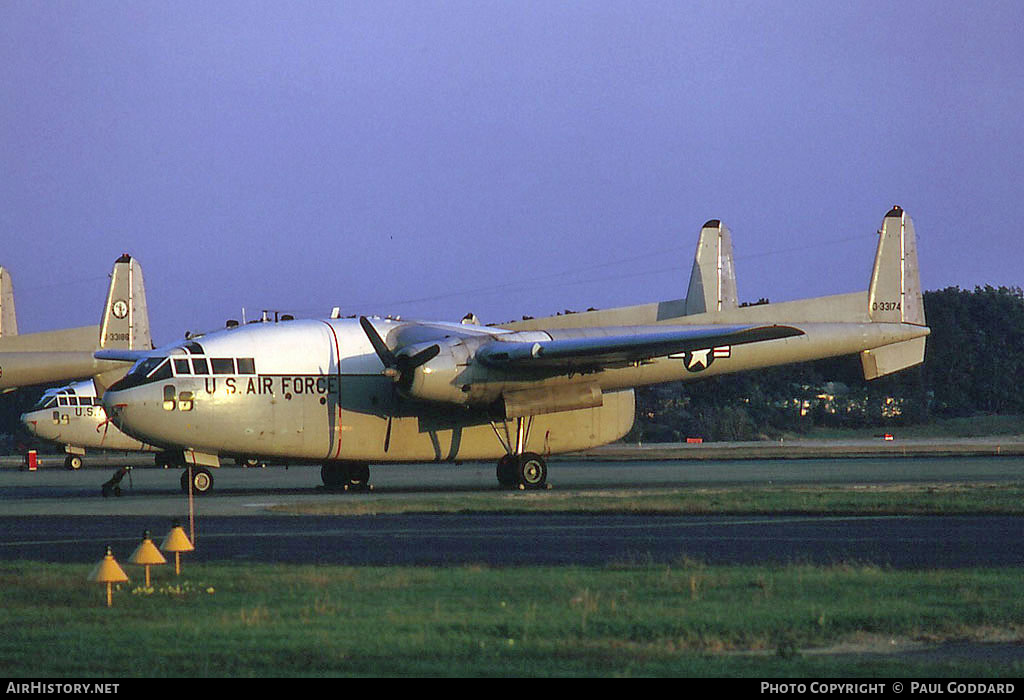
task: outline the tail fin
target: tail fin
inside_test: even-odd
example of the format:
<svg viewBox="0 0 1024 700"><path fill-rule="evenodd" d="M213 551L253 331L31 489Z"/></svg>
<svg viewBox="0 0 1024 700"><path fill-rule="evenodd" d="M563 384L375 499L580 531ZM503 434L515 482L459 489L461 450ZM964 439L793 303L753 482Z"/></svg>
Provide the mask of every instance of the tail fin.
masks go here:
<svg viewBox="0 0 1024 700"><path fill-rule="evenodd" d="M4 268L0 266L0 337L14 336L18 334L12 282L9 272Z"/></svg>
<svg viewBox="0 0 1024 700"><path fill-rule="evenodd" d="M916 247L916 236L911 219L900 207L896 206L887 213L880 231L875 261L868 293L868 313L873 322L905 323L926 326ZM865 379L873 379L920 363L924 361L925 337L913 339L860 353Z"/></svg>
<svg viewBox="0 0 1024 700"><path fill-rule="evenodd" d="M702 228L699 238L687 293L685 311L687 315L725 310L738 307L738 300L730 230L718 220L709 220Z"/></svg>
<svg viewBox="0 0 1024 700"><path fill-rule="evenodd" d="M100 347L106 349L152 349L152 345L142 270L138 262L125 253L115 262L100 331Z"/></svg>
<svg viewBox="0 0 1024 700"><path fill-rule="evenodd" d="M900 207L896 206L886 214L880 234L868 295L868 309L871 320L878 322L898 322L926 325L918 268L915 231L911 220Z"/></svg>

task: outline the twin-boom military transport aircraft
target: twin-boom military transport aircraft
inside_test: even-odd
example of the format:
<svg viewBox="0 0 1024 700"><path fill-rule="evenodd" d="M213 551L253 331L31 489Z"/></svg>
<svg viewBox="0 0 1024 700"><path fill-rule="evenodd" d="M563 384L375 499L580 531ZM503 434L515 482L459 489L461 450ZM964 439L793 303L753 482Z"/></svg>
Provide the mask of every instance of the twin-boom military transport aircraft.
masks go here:
<svg viewBox="0 0 1024 700"><path fill-rule="evenodd" d="M700 245L687 299L520 321L496 326L359 317L255 323L219 331L150 352L106 350L95 353L102 360L137 360L128 374L102 394L106 413L121 429L141 442L181 456L199 492L213 487L210 471L223 457L254 456L270 460L320 463L323 483L330 488L362 488L368 485L370 465L401 462L496 460L499 484L524 489L545 488L548 477L547 456L614 442L629 432L635 417L634 387L859 353L867 380L921 363L927 334L919 279L914 231L910 218L896 206L883 219L869 288L865 292L742 307L736 303L730 256L722 247L702 265ZM716 220L704 229L726 230Z"/></svg>

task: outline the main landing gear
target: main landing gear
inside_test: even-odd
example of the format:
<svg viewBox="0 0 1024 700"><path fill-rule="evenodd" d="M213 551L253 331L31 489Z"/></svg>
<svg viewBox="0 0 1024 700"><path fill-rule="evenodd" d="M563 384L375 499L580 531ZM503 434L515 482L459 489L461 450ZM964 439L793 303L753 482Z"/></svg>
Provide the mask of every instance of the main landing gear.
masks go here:
<svg viewBox="0 0 1024 700"><path fill-rule="evenodd" d="M204 495L212 491L214 482L212 473L204 467L186 465L182 474L180 481L182 491L186 493L189 491L189 478L191 474L192 486L192 493L199 495Z"/></svg>
<svg viewBox="0 0 1024 700"><path fill-rule="evenodd" d="M524 490L535 490L547 488L547 466L545 461L539 454L527 452L518 455L508 453L499 460L496 471L499 484L506 488L518 488Z"/></svg>
<svg viewBox="0 0 1024 700"><path fill-rule="evenodd" d="M370 472L368 463L354 462L342 462L327 462L322 465L321 476L325 488L332 490L357 491L368 491L373 489L369 482Z"/></svg>
<svg viewBox="0 0 1024 700"><path fill-rule="evenodd" d="M525 451L524 448L527 441L532 420L532 416L528 418L516 417L515 441L513 441L508 429L508 421L505 422L504 440L496 426L492 422L492 428L508 453L497 462L496 475L500 486L507 488L517 488L521 490L539 490L551 487L547 484L547 463L539 454Z"/></svg>

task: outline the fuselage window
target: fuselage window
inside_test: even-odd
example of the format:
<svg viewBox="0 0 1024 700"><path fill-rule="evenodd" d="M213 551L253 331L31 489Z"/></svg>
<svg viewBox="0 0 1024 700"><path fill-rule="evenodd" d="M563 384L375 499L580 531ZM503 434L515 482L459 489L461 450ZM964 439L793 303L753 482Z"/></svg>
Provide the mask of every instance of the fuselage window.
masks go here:
<svg viewBox="0 0 1024 700"><path fill-rule="evenodd" d="M191 367L188 359L174 359L174 373L177 375L186 375L191 374Z"/></svg>
<svg viewBox="0 0 1024 700"><path fill-rule="evenodd" d="M192 361L193 369L193 373L197 375L206 375L210 373L206 358L193 358Z"/></svg>
<svg viewBox="0 0 1024 700"><path fill-rule="evenodd" d="M254 358L237 358L237 372L241 375L251 375L256 374L255 367Z"/></svg>
<svg viewBox="0 0 1024 700"><path fill-rule="evenodd" d="M213 358L210 360L213 374L234 374L234 363L233 358Z"/></svg>

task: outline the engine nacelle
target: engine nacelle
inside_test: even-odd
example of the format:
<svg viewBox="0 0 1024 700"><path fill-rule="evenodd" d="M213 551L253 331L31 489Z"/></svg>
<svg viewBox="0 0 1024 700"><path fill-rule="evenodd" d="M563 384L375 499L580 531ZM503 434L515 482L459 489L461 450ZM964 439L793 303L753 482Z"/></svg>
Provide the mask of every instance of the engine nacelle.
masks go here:
<svg viewBox="0 0 1024 700"><path fill-rule="evenodd" d="M549 377L549 383L543 386L535 386L536 376L527 381L531 386L525 386L522 377L508 376L503 369L489 366L474 358L476 349L493 339L491 338L448 338L436 343L420 343L404 348L401 355L411 357L434 345L439 348L437 354L428 361L412 370L400 379L400 389L406 396L423 400L466 406L489 407L501 400L506 417L534 415L602 406L602 392L597 384L580 376L573 379L561 374Z"/></svg>
<svg viewBox="0 0 1024 700"><path fill-rule="evenodd" d="M487 339L467 338L450 338L435 342L422 343L403 349L402 355L413 355L435 344L441 349L436 356L411 371L411 376L401 377L400 390L407 396L419 399L459 405L487 405L497 399L501 392L501 382L492 382L491 372L479 363L473 362L473 352Z"/></svg>

